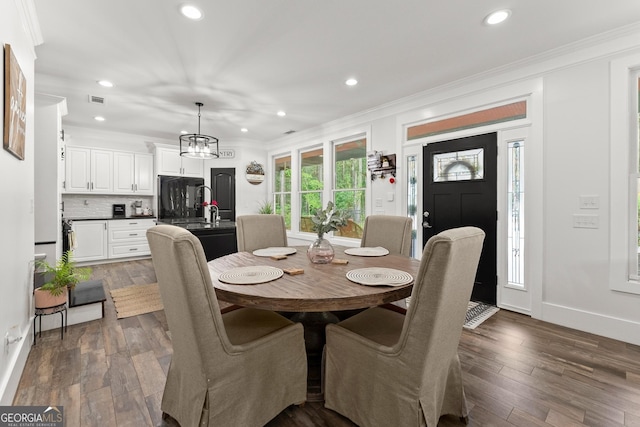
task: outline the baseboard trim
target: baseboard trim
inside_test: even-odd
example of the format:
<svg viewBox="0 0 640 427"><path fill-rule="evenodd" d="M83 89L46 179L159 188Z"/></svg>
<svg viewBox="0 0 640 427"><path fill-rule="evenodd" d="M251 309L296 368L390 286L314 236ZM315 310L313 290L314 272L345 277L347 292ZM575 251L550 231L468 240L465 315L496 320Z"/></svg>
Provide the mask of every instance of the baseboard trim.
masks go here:
<svg viewBox="0 0 640 427"><path fill-rule="evenodd" d="M13 345L18 346L9 362L6 372L9 372L8 376L5 382L0 385L0 406L11 406L18 388L22 373L25 367L26 363L32 344L32 322L29 322L28 326L22 334L23 339Z"/></svg>
<svg viewBox="0 0 640 427"><path fill-rule="evenodd" d="M637 331L640 330L640 323L614 317L550 303L543 303L541 320L578 330L637 345L640 345L640 336Z"/></svg>
<svg viewBox="0 0 640 427"><path fill-rule="evenodd" d="M514 305L499 303L501 304L497 304L498 307L505 310L510 311L529 316L531 317L531 311Z"/></svg>

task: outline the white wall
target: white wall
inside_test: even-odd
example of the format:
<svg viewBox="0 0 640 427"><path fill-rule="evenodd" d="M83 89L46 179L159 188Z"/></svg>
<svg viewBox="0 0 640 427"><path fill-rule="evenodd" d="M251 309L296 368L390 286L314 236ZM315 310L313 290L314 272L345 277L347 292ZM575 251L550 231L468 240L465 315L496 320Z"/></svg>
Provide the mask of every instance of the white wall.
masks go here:
<svg viewBox="0 0 640 427"><path fill-rule="evenodd" d="M545 180L544 184L545 206L543 301L543 318L572 327L627 340L638 344L640 340L640 295L615 291L610 288L609 268L610 210L624 210L627 206L611 206L609 182L612 169L609 163L610 141L610 87L609 72L611 59L632 53L626 52L612 57L605 57L556 71L545 76ZM600 227L596 229L572 228L573 214L594 214L599 216ZM599 196L600 208L593 210L580 209L578 202L581 195ZM618 166L622 170L627 166L622 164Z"/></svg>
<svg viewBox="0 0 640 427"><path fill-rule="evenodd" d="M32 286L31 265L34 255L34 63L35 57L31 38L25 33L20 15L16 7L17 2L6 0L0 0L0 40L3 44L10 44L27 82L27 103L25 160L21 161L3 149L0 149L0 195L3 201L3 207L0 211L0 225L2 229L2 237L0 241L0 293L5 296L0 301L0 405L10 405L31 343L31 336L29 332L31 311L30 307ZM5 333L13 337L20 337L23 341L5 347ZM0 100L4 99L4 88L0 84ZM0 116L4 118L4 110L2 106Z"/></svg>
<svg viewBox="0 0 640 427"><path fill-rule="evenodd" d="M37 94L35 98L34 155L34 192L35 254L46 254L46 262L53 263L61 255L61 246L59 237L61 233L61 218L60 205L61 201L60 186L60 173L63 165L60 154L59 147L61 126L60 119L62 115L66 114L66 99L41 94Z"/></svg>
<svg viewBox="0 0 640 427"><path fill-rule="evenodd" d="M640 54L640 25L570 46L515 65L388 104L366 113L343 118L316 128L278 139L270 143L269 159L284 152L296 153L301 148L324 142L328 135L348 135L349 129L370 127L370 149L397 154L398 177L402 175L404 150L416 152L415 145L403 147L402 127L416 121L480 107L515 96L533 99L531 105L529 154L533 156L526 186L528 225L525 237L532 243L528 256L532 317L640 345L640 295L611 290L609 279L610 212L628 207L610 205L610 174L617 170L609 165L611 143L629 143L610 140L610 64L613 59ZM376 181L371 185L368 214L376 213L375 198L382 198L384 213L405 215L406 209L401 202L405 186L400 178L395 185L396 202L386 202L388 193L394 191L387 182ZM601 227L595 229L573 228L573 214L598 214ZM578 206L579 196L599 196L600 208L586 212ZM528 88L517 93L519 87Z"/></svg>
<svg viewBox="0 0 640 427"><path fill-rule="evenodd" d="M257 142L235 141L225 141L220 143L220 148L233 148L235 151L235 158L231 159L219 159L207 160L205 163L205 181L206 185L210 185L210 168L235 168L236 174L236 216L251 214L256 214L261 204L268 199L267 192L267 181L257 184L251 184L246 179L246 167L253 161L263 165L267 178L272 173L266 160L266 151L264 148L256 147Z"/></svg>

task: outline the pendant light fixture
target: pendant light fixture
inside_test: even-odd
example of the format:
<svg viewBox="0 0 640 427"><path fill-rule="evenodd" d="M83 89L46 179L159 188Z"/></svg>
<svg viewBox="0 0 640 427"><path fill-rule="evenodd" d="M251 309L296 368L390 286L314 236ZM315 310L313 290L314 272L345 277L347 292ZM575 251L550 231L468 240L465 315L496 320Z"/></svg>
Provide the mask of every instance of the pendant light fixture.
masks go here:
<svg viewBox="0 0 640 427"><path fill-rule="evenodd" d="M200 117L201 119L200 109L204 104L200 102L195 103L198 107L198 133L181 135L179 138L180 144L180 156L189 158L202 159L206 159L219 158L218 142L218 138L206 135L200 134Z"/></svg>

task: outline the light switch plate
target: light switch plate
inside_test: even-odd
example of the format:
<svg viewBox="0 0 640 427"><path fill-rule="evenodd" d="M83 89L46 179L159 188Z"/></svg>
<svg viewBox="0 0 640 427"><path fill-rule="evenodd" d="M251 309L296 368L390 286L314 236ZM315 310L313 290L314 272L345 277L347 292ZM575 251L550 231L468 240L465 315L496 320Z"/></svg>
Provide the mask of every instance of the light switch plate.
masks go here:
<svg viewBox="0 0 640 427"><path fill-rule="evenodd" d="M599 209L599 196L595 195L581 195L583 196L579 196L579 208L582 209Z"/></svg>
<svg viewBox="0 0 640 427"><path fill-rule="evenodd" d="M599 215L573 214L573 228L590 228L595 229L599 228Z"/></svg>

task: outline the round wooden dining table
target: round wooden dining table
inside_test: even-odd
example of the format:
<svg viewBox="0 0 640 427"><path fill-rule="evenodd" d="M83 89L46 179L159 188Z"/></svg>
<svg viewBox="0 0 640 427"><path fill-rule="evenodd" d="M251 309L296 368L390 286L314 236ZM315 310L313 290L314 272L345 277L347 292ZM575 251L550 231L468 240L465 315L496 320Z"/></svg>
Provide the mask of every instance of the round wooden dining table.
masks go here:
<svg viewBox="0 0 640 427"><path fill-rule="evenodd" d="M334 323L343 318L343 314L357 310L387 304L410 296L413 282L399 286L366 286L350 281L346 275L350 270L372 267L390 268L403 271L416 278L421 261L400 255L371 256L353 256L345 253L346 247L334 246L335 252L334 262L327 264L312 264L306 256L307 246L295 246L296 252L281 259L268 256L257 256L248 252L240 252L231 254L209 261L208 265L213 285L218 299L236 305L282 312L295 321L301 322L305 329L305 342L308 360L308 401L321 401L323 397L321 390L321 356L325 340L324 329L327 323ZM258 284L229 284L219 280L220 275L236 267L269 266L299 274L284 274L278 279Z"/></svg>

